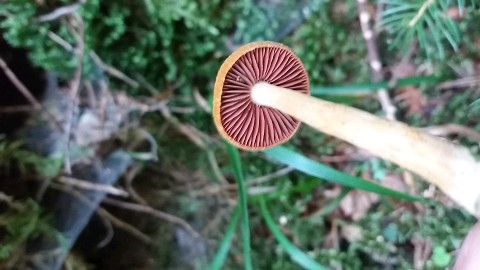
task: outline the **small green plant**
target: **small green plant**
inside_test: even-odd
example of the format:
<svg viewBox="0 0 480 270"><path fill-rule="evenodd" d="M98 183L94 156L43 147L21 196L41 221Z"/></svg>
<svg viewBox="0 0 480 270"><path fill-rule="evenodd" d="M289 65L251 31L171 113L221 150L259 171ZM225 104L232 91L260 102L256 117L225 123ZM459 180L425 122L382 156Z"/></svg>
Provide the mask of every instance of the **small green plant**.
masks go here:
<svg viewBox="0 0 480 270"><path fill-rule="evenodd" d="M0 201L7 204L8 207L6 211L0 215L0 225L6 232L5 236L0 241L0 260L6 260L16 252L19 252L23 247L26 241L42 234L50 235L60 240L61 236L52 226L49 217L44 214L40 206L34 201L30 199L16 201L3 193L0 193Z"/></svg>
<svg viewBox="0 0 480 270"><path fill-rule="evenodd" d="M455 51L459 49L460 44L462 40L458 24L450 13L450 11L458 11L459 15L463 16L468 9L475 9L477 4L475 0L459 0L455 1L447 0L379 0L385 4L385 10L382 14L382 25L394 36L391 46L407 50L414 40L417 40L423 50L431 57L445 58L446 54L445 42L447 42Z"/></svg>
<svg viewBox="0 0 480 270"><path fill-rule="evenodd" d="M245 263L244 264L246 270L252 270L253 268L251 256L250 235L250 227L248 207L248 200L247 189L244 176L244 172L242 167L242 163L239 152L237 148L227 143L227 150L232 162L233 168L238 186L239 194L239 200L241 215L242 227L241 225L242 233L242 237L243 251Z"/></svg>
<svg viewBox="0 0 480 270"><path fill-rule="evenodd" d="M31 170L39 174L44 177L49 178L56 176L60 171L63 163L63 159L59 157L43 157L33 152L24 149L22 141L9 141L0 135L0 169L8 173L12 168L18 168L23 175Z"/></svg>
<svg viewBox="0 0 480 270"><path fill-rule="evenodd" d="M85 75L98 76L94 68L87 68L94 65L90 53L94 52L101 57L103 62L120 70L136 80L146 83L160 92L166 88L168 83L189 82L182 88L191 91L194 85L189 84L196 80L209 78L221 61L219 48L224 48L227 37L223 33L232 27L235 14L241 11L246 3L235 3L217 0L211 1L170 0L166 1L149 0L137 1L126 0L111 2L93 0L86 1L76 13L82 18L84 27L85 58L83 62L87 65ZM8 1L0 5L0 29L4 32L3 36L12 45L28 49L32 60L36 65L64 75L71 75L80 62L68 47L73 48L77 46L74 36L68 26L68 16L46 22L37 22L38 17L72 1L47 1L49 5L41 5L37 1L24 0ZM136 94L140 90L130 87L128 92ZM213 24L211 18L215 18L218 23Z"/></svg>

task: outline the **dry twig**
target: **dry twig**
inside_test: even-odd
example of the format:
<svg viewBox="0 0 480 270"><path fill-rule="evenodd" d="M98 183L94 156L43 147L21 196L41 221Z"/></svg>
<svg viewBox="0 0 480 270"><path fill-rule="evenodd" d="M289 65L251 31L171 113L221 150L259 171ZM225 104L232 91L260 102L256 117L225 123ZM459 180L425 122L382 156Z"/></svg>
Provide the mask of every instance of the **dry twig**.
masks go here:
<svg viewBox="0 0 480 270"><path fill-rule="evenodd" d="M441 83L436 86L437 91L438 90L444 90L448 89L457 88L472 87L480 85L480 76L475 76L471 77L467 77L454 80Z"/></svg>
<svg viewBox="0 0 480 270"><path fill-rule="evenodd" d="M98 209L97 207L97 213L101 216L107 219L115 226L131 234L144 243L149 245L153 243L152 239L147 235L142 232L132 225L123 221L112 214L103 208L99 207Z"/></svg>
<svg viewBox="0 0 480 270"><path fill-rule="evenodd" d="M77 45L77 49L75 52L77 56L79 61L78 66L75 72L74 77L70 83L70 112L67 112L67 125L66 134L65 134L67 143L65 157L65 164L64 169L67 174L71 174L70 149L71 145L71 136L73 124L73 119L74 117L78 94L80 86L83 67L84 47L84 28L83 21L80 17L73 13L70 17L70 23L68 24L71 32L73 33L76 39Z"/></svg>
<svg viewBox="0 0 480 270"><path fill-rule="evenodd" d="M210 164L212 171L215 177L219 182L223 184L227 184L228 182L221 171L220 167L216 158L214 151L207 149L206 151L209 164Z"/></svg>
<svg viewBox="0 0 480 270"><path fill-rule="evenodd" d="M165 106L160 108L160 111L166 120L171 124L181 133L185 136L197 146L202 149L206 149L206 146L199 133L201 132L191 125L183 123L173 116L168 108L168 107Z"/></svg>
<svg viewBox="0 0 480 270"><path fill-rule="evenodd" d="M70 187L56 184L52 183L49 187L65 192L69 194L87 206L95 209L97 214L101 217L108 220L112 224L117 227L129 233L141 241L146 244L152 244L153 241L147 235L140 231L132 225L121 220L103 208L97 206L81 193L75 190Z"/></svg>
<svg viewBox="0 0 480 270"><path fill-rule="evenodd" d="M372 71L372 81L377 82L383 80L382 64L379 52L376 38L376 34L372 28L370 24L371 20L371 16L368 11L368 7L367 0L357 0L357 5L361 27L364 38L367 44L369 66L371 67ZM377 96L385 113L387 119L393 120L397 119L395 118L396 108L391 101L386 89L380 89L377 94Z"/></svg>
<svg viewBox="0 0 480 270"><path fill-rule="evenodd" d="M424 131L432 135L437 136L447 136L455 134L457 135L461 135L468 138L472 139L472 140L480 142L480 132L462 125L455 124L451 123L453 124L449 124L434 126L423 128Z"/></svg>
<svg viewBox="0 0 480 270"><path fill-rule="evenodd" d="M16 106L5 106L0 108L0 113L14 113L27 112L31 112L35 110L37 110L40 108L36 108L30 105L20 105Z"/></svg>
<svg viewBox="0 0 480 270"><path fill-rule="evenodd" d="M125 187L127 191L133 200L139 204L144 205L148 205L147 201L140 196L133 187L132 183L137 174L141 171L142 167L138 165L134 165L127 173L125 177Z"/></svg>
<svg viewBox="0 0 480 270"><path fill-rule="evenodd" d="M138 212L149 214L155 217L163 220L180 226L184 228L193 237L200 237L199 233L194 230L186 221L176 216L158 210L146 205L142 205L115 200L116 199L104 198L104 202L117 207Z"/></svg>
<svg viewBox="0 0 480 270"><path fill-rule="evenodd" d="M86 0L80 0L76 3L74 3L70 5L60 7L47 14L40 16L38 19L39 22L46 22L58 19L58 18L70 15L75 12L85 3L86 3Z"/></svg>
<svg viewBox="0 0 480 270"><path fill-rule="evenodd" d="M106 227L107 232L103 240L98 243L96 247L99 249L103 248L104 247L108 244L110 243L114 236L114 232L112 223L109 219L105 218L102 218L100 219L104 225L105 229Z"/></svg>
<svg viewBox="0 0 480 270"><path fill-rule="evenodd" d="M45 112L45 113L48 117L57 127L60 131L63 131L63 128L61 124L55 117L55 116L46 109L31 93L27 88L18 78L8 66L7 64L1 56L0 58L0 68L1 68L12 83L17 89L36 109L40 109Z"/></svg>
<svg viewBox="0 0 480 270"><path fill-rule="evenodd" d="M91 51L90 55L96 64L109 74L114 77L123 81L133 88L138 88L140 84L122 72L116 68L112 66L105 64L96 53L92 52Z"/></svg>
<svg viewBox="0 0 480 270"><path fill-rule="evenodd" d="M1 191L0 192L0 201L7 203L8 205L12 205L13 203L13 197L8 195Z"/></svg>
<svg viewBox="0 0 480 270"><path fill-rule="evenodd" d="M62 38L55 33L51 31L49 31L48 36L55 42L61 46L68 52L73 52L74 50L73 46Z"/></svg>
<svg viewBox="0 0 480 270"><path fill-rule="evenodd" d="M262 184L275 179L279 177L283 176L295 170L293 167L291 167L287 166L287 167L281 169L274 172L270 174L265 175L257 178L252 179L248 181L247 182L248 185L257 185Z"/></svg>
<svg viewBox="0 0 480 270"><path fill-rule="evenodd" d="M107 193L113 195L125 197L128 197L129 195L127 192L121 189L108 185L104 185L83 180L70 177L62 176L57 179L58 182L62 184L81 189L98 191Z"/></svg>
<svg viewBox="0 0 480 270"><path fill-rule="evenodd" d="M197 88L195 88L193 92L194 99L195 99L197 103L202 109L203 110L207 113L211 113L211 108L207 100L202 96Z"/></svg>

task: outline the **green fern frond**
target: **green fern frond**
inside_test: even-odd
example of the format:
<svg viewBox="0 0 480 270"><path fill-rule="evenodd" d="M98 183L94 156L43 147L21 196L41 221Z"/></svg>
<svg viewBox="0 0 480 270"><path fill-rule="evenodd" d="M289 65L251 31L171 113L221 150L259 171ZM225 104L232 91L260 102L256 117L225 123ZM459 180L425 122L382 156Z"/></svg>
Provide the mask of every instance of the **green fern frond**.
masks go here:
<svg viewBox="0 0 480 270"><path fill-rule="evenodd" d="M393 38L391 44L392 48L399 48L405 51L415 39L417 40L422 50L424 50L431 59L437 57L441 59L445 58L446 45L457 51L460 45L461 37L457 24L449 14L449 9L453 8L457 8L461 16L467 8L475 8L475 0L459 0L455 1L449 0L381 0L385 5L385 10L382 15L382 20L381 25L392 34Z"/></svg>

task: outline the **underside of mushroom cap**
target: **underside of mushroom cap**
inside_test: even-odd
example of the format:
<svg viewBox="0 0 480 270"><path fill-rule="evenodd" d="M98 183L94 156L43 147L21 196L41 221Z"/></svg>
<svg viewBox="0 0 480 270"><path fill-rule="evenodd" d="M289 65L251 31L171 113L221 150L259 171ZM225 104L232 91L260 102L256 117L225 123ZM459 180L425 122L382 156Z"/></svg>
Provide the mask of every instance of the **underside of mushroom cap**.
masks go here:
<svg viewBox="0 0 480 270"><path fill-rule="evenodd" d="M299 58L295 55L291 49L281 44L267 41L268 42L255 42L244 45L231 54L225 61L218 72L215 85L213 115L218 130L228 141L245 150L261 150L281 144L289 140L300 126L300 122L296 119L275 109L255 104L251 98L251 89L258 82L266 82L273 85L309 94L309 80L307 71Z"/></svg>

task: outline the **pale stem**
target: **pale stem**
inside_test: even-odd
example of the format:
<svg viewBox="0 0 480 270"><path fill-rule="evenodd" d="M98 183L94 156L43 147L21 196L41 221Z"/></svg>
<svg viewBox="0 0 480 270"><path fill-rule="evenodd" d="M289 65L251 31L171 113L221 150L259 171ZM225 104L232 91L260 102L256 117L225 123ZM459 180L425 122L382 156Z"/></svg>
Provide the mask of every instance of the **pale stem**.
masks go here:
<svg viewBox="0 0 480 270"><path fill-rule="evenodd" d="M455 201L477 217L480 217L480 165L473 157L466 148L454 144L444 139L429 135L416 128L411 127L401 122L387 120L354 108L318 99L299 92L271 85L261 81L253 87L251 95L253 101L257 104L275 108L298 119L302 122L324 133L337 137L417 174L438 187Z"/></svg>

